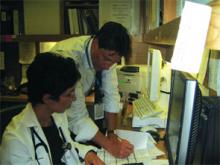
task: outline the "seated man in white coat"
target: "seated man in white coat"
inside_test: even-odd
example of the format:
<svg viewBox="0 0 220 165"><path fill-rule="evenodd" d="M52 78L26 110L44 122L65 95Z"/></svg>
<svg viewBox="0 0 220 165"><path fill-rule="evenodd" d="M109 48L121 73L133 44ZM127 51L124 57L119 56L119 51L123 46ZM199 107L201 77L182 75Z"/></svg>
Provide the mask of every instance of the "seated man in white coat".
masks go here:
<svg viewBox="0 0 220 165"><path fill-rule="evenodd" d="M31 165L35 164L42 165L68 165L76 165L80 164L93 165L103 165L104 163L97 156L95 152L97 149L91 146L86 146L73 141L72 141L68 127L68 123L65 111L75 99L75 84L80 78L80 74L77 69L73 60L69 58L65 58L49 52L37 55L27 71L28 87L28 103L21 113L14 117L7 127L3 135L2 143L0 147L0 165L10 165L14 164L19 165Z"/></svg>
<svg viewBox="0 0 220 165"><path fill-rule="evenodd" d="M52 49L52 51L57 52L62 55L74 59L75 62L80 72L82 77L76 87L76 101L72 103L71 108L67 111L69 126L70 130L76 135L75 140L78 141L89 141L91 140L105 149L115 157L124 158L130 155L133 151L133 145L124 139L120 139L114 134L117 124L117 114L120 110L120 98L118 88L118 82L116 72L116 65L120 60L123 55L126 59L130 55L131 49L131 44L130 37L126 29L121 24L114 22L108 22L102 26L100 30L93 36L85 36L75 37L58 42ZM95 100L94 113L99 115L95 115L95 119L99 119L99 127L92 121L88 114L85 102L85 97L96 82L95 79L97 73L99 73L99 94L95 93L96 97ZM103 125L105 125L107 130L107 136L105 136L105 132L99 131L103 129ZM103 117L105 122L100 121Z"/></svg>

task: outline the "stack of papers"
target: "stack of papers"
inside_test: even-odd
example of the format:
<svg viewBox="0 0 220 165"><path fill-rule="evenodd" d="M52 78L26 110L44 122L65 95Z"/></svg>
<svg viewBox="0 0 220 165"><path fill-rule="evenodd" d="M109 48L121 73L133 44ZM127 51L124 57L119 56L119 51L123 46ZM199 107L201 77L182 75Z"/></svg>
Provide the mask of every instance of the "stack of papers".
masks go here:
<svg viewBox="0 0 220 165"><path fill-rule="evenodd" d="M145 165L152 163L152 160L157 158L155 157L160 156L165 154L155 146L155 142L154 140L151 136L150 134L141 132L124 130L116 130L116 134L121 138L123 139L127 139L128 141L134 145L134 153L131 154L128 158L122 159L116 158L114 157L106 151L107 150L102 149L97 153L100 158L108 165L120 165L132 163L138 163L142 162ZM167 163L168 165L168 160Z"/></svg>

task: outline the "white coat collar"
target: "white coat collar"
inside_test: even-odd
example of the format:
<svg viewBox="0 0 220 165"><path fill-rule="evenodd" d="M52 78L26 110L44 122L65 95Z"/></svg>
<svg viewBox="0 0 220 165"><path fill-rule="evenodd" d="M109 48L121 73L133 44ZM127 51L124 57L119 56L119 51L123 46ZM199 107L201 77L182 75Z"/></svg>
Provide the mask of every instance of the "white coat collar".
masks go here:
<svg viewBox="0 0 220 165"><path fill-rule="evenodd" d="M31 104L32 103L28 103L23 111L23 116L24 114L23 119L23 124L27 127L34 127L39 126L40 128L40 125L38 121L35 113Z"/></svg>
<svg viewBox="0 0 220 165"><path fill-rule="evenodd" d="M91 68L89 69L94 69L94 68L91 57L91 47L93 39L94 38L89 37L91 38L87 38L89 39L85 42L85 52L83 60L84 65L85 63L85 68L87 69Z"/></svg>
<svg viewBox="0 0 220 165"><path fill-rule="evenodd" d="M39 121L38 121L35 113L31 104L32 103L28 103L23 111L23 121L22 121L26 127L41 127ZM53 113L52 116L53 117L55 122L57 126L61 126L62 125L62 121L60 117L58 115L57 117L57 113ZM64 114L58 114L60 115L66 115Z"/></svg>

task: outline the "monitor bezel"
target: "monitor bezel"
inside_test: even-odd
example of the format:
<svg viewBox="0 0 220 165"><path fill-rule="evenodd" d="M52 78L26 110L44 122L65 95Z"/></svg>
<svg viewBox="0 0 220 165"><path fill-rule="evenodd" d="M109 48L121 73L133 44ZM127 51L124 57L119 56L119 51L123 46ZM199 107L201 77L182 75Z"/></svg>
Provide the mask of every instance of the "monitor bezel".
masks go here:
<svg viewBox="0 0 220 165"><path fill-rule="evenodd" d="M198 81L189 74L184 72L174 70L172 71L172 75L171 86L172 84L168 113L165 142L167 147L169 163L172 164L180 164L178 163L184 164L189 161L188 158L188 147L190 139L191 133L193 116L192 116L194 112L194 103L198 86ZM180 128L178 138L176 159L177 160L173 160L173 159L170 146L169 137L170 120L173 95L172 94L174 87L175 76L179 76L184 82L184 102L183 102L181 115L180 122ZM186 109L191 109L192 111L190 112L186 111ZM190 103L187 106L186 103ZM184 139L186 140L181 140Z"/></svg>

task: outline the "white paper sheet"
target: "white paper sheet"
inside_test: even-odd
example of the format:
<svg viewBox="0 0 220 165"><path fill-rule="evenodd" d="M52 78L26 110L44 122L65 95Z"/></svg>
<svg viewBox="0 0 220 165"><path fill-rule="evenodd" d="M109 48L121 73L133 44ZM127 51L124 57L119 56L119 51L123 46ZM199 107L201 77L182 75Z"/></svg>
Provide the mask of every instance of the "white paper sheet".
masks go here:
<svg viewBox="0 0 220 165"><path fill-rule="evenodd" d="M125 139L126 139L135 146L134 147L135 150L140 149L145 149L147 148L147 144L150 143L154 143L154 142L149 135L149 134L141 132L136 131L124 130L116 130L116 133L120 138Z"/></svg>
<svg viewBox="0 0 220 165"><path fill-rule="evenodd" d="M145 165L149 164L150 162L158 156L160 156L164 154L163 152L158 149L155 145L155 141L154 140L151 136L150 134L141 132L125 130L116 130L116 134L121 138L126 139L131 142L134 146L134 153L133 153L127 158L123 159L119 159L114 157L105 150L103 149L99 150L97 154L107 165L121 165L127 163L138 163L142 162Z"/></svg>

